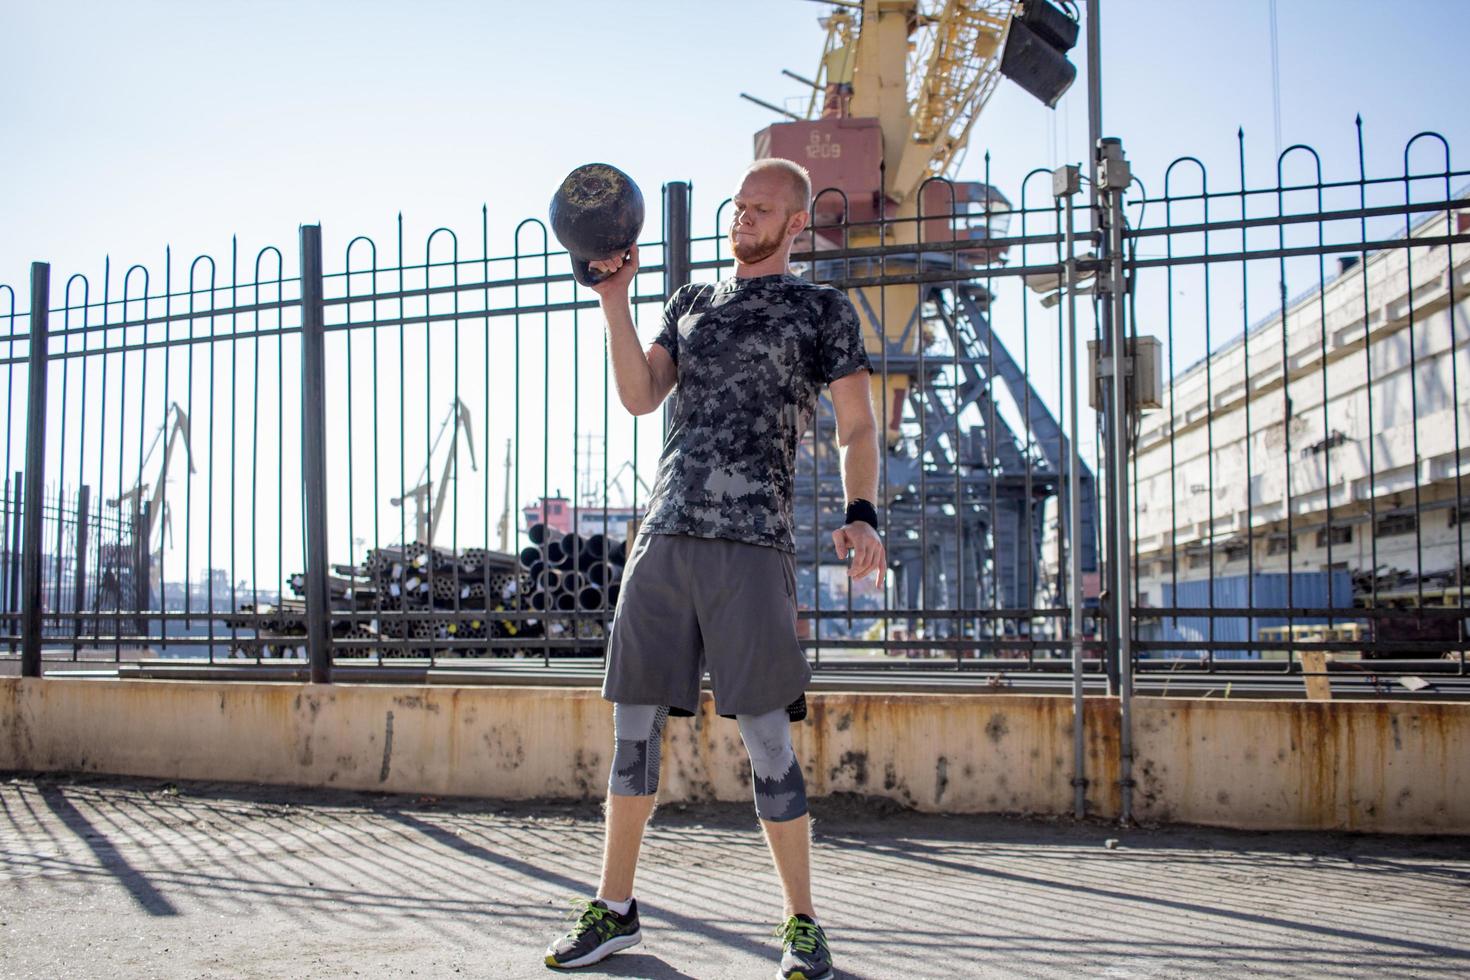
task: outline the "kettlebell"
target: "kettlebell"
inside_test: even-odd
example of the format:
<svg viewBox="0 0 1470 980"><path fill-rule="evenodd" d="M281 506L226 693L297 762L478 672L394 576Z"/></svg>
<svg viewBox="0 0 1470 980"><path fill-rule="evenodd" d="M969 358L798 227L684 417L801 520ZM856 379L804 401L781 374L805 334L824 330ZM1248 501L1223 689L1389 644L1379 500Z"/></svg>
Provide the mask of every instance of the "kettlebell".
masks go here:
<svg viewBox="0 0 1470 980"><path fill-rule="evenodd" d="M551 199L549 214L553 234L569 254L574 278L580 285L589 286L605 278L588 267L590 262L607 260L625 254L636 241L644 223L645 211L643 197L636 183L622 171L608 164L592 163L575 168L563 181Z"/></svg>

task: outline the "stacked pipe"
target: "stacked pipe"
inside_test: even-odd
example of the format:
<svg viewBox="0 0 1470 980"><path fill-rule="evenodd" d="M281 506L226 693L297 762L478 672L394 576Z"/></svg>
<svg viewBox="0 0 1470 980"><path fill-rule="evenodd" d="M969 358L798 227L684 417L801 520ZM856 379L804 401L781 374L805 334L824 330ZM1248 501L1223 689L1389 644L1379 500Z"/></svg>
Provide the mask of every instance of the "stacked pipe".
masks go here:
<svg viewBox="0 0 1470 980"><path fill-rule="evenodd" d="M340 651L339 656L421 657L436 654L485 656L493 652L484 647L393 644L393 640L466 640L516 636L538 639L545 629L539 623L496 618L493 613L517 609L517 597L530 593L530 577L517 567L516 556L479 548L456 551L413 543L406 546L369 549L361 565L333 565L334 576L329 577L329 596L332 609L370 615L332 621L334 637L384 641L382 646L361 645ZM304 602L297 613L279 622L259 623L261 630L287 637L305 636ZM305 576L299 572L288 579L291 590L304 596ZM530 650L493 650L496 655L526 655ZM444 614L407 617L401 613L433 613Z"/></svg>
<svg viewBox="0 0 1470 980"><path fill-rule="evenodd" d="M544 524L538 523L531 526L529 533L532 544L520 552L519 561L530 582L529 606L538 611L569 613L613 610L616 604L626 557L626 543L598 534L583 537L575 533L562 534Z"/></svg>
<svg viewBox="0 0 1470 980"><path fill-rule="evenodd" d="M237 642L232 654L237 657L252 658L259 657L270 658L305 657L306 627L305 601L301 599L282 598L278 604L245 602L240 604L236 614L220 616L220 621L231 630L253 631L257 642ZM331 633L337 639L360 637L373 639L378 635L348 620L332 620Z"/></svg>

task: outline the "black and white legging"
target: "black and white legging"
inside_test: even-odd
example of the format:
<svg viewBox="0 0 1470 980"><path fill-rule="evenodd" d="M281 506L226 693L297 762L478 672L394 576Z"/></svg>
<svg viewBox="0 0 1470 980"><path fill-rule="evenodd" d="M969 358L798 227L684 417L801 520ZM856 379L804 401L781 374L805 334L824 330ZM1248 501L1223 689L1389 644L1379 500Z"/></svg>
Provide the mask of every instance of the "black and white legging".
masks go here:
<svg viewBox="0 0 1470 980"><path fill-rule="evenodd" d="M790 731L790 719L785 709L781 708L759 715L736 715L737 722L752 765L756 813L761 819L778 822L799 818L807 813L807 801L803 775L794 754ZM609 793L623 796L645 796L655 794L658 789L662 735L669 709L660 706L614 704L615 752L609 779Z"/></svg>

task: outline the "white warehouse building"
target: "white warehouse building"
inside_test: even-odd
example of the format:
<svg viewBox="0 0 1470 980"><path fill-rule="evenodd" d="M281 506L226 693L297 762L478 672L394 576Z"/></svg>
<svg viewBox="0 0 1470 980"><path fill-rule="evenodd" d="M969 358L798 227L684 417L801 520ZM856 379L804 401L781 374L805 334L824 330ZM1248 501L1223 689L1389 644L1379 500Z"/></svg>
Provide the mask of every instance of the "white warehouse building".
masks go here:
<svg viewBox="0 0 1470 980"><path fill-rule="evenodd" d="M1470 247L1440 244L1375 251L1289 306L1285 313L1288 390L1283 393L1283 314L1279 313L1176 377L1163 394L1163 409L1143 416L1134 453L1136 571L1140 605L1187 606L1176 584L1291 571L1355 585L1359 597L1365 588L1422 590L1429 579L1442 596L1451 587L1459 605L1458 569L1470 558L1470 444L1470 295ZM1415 239L1462 234L1470 227L1470 210L1430 216L1410 232ZM1331 606L1352 606L1352 596L1334 595Z"/></svg>

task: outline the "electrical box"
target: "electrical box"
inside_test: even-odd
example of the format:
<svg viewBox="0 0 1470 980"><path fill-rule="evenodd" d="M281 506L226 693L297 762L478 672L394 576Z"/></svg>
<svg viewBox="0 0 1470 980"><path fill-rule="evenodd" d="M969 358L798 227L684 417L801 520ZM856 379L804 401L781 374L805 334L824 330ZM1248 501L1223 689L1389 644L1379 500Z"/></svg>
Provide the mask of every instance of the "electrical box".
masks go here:
<svg viewBox="0 0 1470 980"><path fill-rule="evenodd" d="M1075 165L1065 165L1053 171L1053 184L1052 188L1054 197L1060 198L1078 193L1081 188L1080 168Z"/></svg>
<svg viewBox="0 0 1470 980"><path fill-rule="evenodd" d="M1136 338L1129 337L1126 341L1129 356L1125 360L1126 388L1130 407L1137 412L1162 408L1163 369L1161 344L1157 337L1140 336ZM1089 404L1094 410L1101 410L1103 405L1102 391L1105 384L1111 384L1111 358L1105 361L1100 372L1097 341L1088 341L1088 358Z"/></svg>

